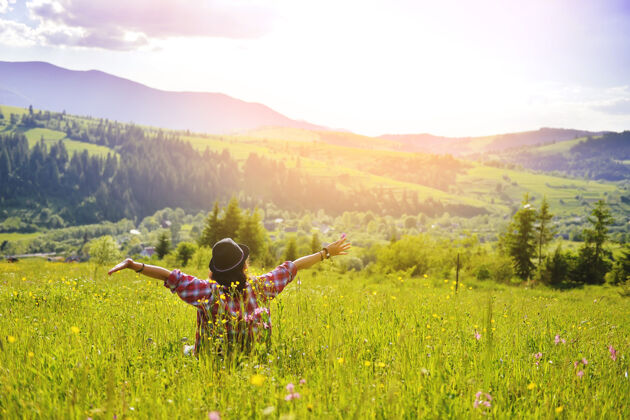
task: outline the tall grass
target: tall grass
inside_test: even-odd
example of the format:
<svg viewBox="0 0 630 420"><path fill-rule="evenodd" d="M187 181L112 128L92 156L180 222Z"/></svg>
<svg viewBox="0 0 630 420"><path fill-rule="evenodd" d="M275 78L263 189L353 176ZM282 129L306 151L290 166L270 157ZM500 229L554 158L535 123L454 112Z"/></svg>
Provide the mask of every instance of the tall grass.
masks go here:
<svg viewBox="0 0 630 420"><path fill-rule="evenodd" d="M127 271L107 279L102 269L94 279L92 266L85 264L72 265L27 261L14 264L0 263L0 417L7 418L205 418L215 410L224 418L272 417L297 418L468 418L485 414L501 417L554 418L626 418L630 417L628 366L630 303L613 289L590 287L560 292L544 289L513 288L463 280L456 295L453 280L431 276L417 278L351 273L339 275L327 264L322 271L305 271L272 303L273 336L271 345L229 361L208 353L197 359L183 354L182 347L194 341L195 311L154 280ZM475 403L478 391L491 396L490 407ZM619 352L613 361L608 349L611 345ZM574 362L585 358L588 364L575 367ZM566 342L555 345L556 334ZM299 398L285 399L298 392Z"/></svg>

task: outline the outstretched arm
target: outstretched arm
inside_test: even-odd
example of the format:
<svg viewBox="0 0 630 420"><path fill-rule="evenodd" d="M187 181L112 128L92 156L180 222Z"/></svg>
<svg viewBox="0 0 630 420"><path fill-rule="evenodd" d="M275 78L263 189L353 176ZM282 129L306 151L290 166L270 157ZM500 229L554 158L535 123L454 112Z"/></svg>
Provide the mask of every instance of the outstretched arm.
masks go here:
<svg viewBox="0 0 630 420"><path fill-rule="evenodd" d="M148 265L142 263L134 262L131 258L127 258L127 259L117 265L108 271L109 276L110 275L118 271L125 269L131 269L135 271L150 277L161 280L166 280L172 272L164 268L158 266Z"/></svg>
<svg viewBox="0 0 630 420"><path fill-rule="evenodd" d="M310 268L312 266L316 263L321 261L327 258L326 251L323 249L316 253L302 257L294 261L297 270ZM342 234L341 238L325 247L328 251L330 257L338 255L346 255L352 244L346 242L347 238L345 234Z"/></svg>

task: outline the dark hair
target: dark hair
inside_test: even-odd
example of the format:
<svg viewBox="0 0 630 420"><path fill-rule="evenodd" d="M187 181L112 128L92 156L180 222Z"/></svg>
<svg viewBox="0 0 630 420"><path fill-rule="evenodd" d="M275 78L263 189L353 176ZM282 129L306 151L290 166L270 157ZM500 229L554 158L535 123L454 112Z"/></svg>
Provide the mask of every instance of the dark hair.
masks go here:
<svg viewBox="0 0 630 420"><path fill-rule="evenodd" d="M220 285L227 291L235 291L241 294L246 287L248 277L246 273L245 274L247 264L244 264L241 270L232 270L228 272L223 273L219 272L212 272L212 280L216 281Z"/></svg>

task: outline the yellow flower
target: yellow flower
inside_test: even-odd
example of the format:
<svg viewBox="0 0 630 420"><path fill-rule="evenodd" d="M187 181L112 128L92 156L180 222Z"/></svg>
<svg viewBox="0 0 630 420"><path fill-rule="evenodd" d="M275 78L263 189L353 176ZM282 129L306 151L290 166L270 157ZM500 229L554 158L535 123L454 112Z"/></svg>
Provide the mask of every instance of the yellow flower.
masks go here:
<svg viewBox="0 0 630 420"><path fill-rule="evenodd" d="M391 296L392 301L393 300L396 300L396 296Z"/></svg>
<svg viewBox="0 0 630 420"><path fill-rule="evenodd" d="M364 366L370 366L371 364L371 362L369 361L364 361Z"/></svg>
<svg viewBox="0 0 630 420"><path fill-rule="evenodd" d="M563 406L559 406L555 409L556 413L562 413L563 409Z"/></svg>
<svg viewBox="0 0 630 420"><path fill-rule="evenodd" d="M386 366L386 364L382 362L379 362L375 365L378 367L382 368Z"/></svg>
<svg viewBox="0 0 630 420"><path fill-rule="evenodd" d="M74 326L73 325L70 329L72 333L77 334L81 331L80 330L78 327Z"/></svg>
<svg viewBox="0 0 630 420"><path fill-rule="evenodd" d="M344 362L344 358L338 358L337 361L339 364L343 364Z"/></svg>
<svg viewBox="0 0 630 420"><path fill-rule="evenodd" d="M8 336L7 339L9 343L14 343L16 340L17 339L13 336Z"/></svg>
<svg viewBox="0 0 630 420"><path fill-rule="evenodd" d="M450 281L447 279L445 279L444 282L447 283Z"/></svg>
<svg viewBox="0 0 630 420"><path fill-rule="evenodd" d="M34 357L34 353L31 351L28 352L28 357L30 358Z"/></svg>
<svg viewBox="0 0 630 420"><path fill-rule="evenodd" d="M423 275L424 278L428 278L428 275L426 274Z"/></svg>
<svg viewBox="0 0 630 420"><path fill-rule="evenodd" d="M536 384L532 382L533 383L531 383L527 386L528 390L534 390L532 389L536 388Z"/></svg>
<svg viewBox="0 0 630 420"><path fill-rule="evenodd" d="M258 387L262 386L266 379L263 375L257 374L255 374L250 377L250 383L255 386L259 386Z"/></svg>

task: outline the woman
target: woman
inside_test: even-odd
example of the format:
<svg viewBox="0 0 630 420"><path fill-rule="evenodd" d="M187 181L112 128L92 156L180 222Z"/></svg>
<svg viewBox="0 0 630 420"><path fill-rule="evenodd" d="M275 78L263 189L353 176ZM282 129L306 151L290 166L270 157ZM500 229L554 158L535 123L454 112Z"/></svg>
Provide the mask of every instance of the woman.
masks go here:
<svg viewBox="0 0 630 420"><path fill-rule="evenodd" d="M211 259L209 265L209 280L202 280L183 273L177 269L170 271L161 267L135 262L129 258L109 270L109 275L124 269L131 269L139 273L164 281L164 286L170 289L172 293L177 293L181 299L197 308L197 327L194 351L197 356L207 338L212 339L221 351L224 342L230 347L236 343L242 348L247 348L265 332L270 333L271 326L268 302L280 293L295 277L299 270L308 268L318 262L336 255L345 255L351 245L346 242L347 237L343 233L341 238L316 253L302 257L294 261L286 261L268 273L260 276L247 278L249 248L245 245L236 243L230 238L221 239L213 246Z"/></svg>

